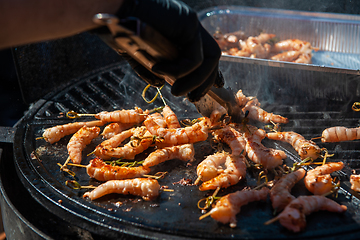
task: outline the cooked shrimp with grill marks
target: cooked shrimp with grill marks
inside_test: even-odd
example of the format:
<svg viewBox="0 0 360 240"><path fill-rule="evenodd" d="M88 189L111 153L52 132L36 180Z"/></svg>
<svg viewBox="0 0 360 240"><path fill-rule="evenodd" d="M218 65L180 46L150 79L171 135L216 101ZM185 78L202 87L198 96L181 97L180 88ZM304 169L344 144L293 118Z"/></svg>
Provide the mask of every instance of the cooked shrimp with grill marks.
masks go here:
<svg viewBox="0 0 360 240"><path fill-rule="evenodd" d="M334 201L330 199L323 196L314 195L310 196L301 196L295 199L287 205L285 209L275 218L279 220L281 225L294 232L299 232L304 230L306 226L306 216L314 212L322 210L338 213L346 212L347 208L345 205L341 205Z"/></svg>
<svg viewBox="0 0 360 240"><path fill-rule="evenodd" d="M127 130L130 128L134 126L134 124L132 123L128 124L120 123L111 123L106 126L105 127L101 134L105 139L109 139L119 133L124 132L122 131Z"/></svg>
<svg viewBox="0 0 360 240"><path fill-rule="evenodd" d="M105 122L110 122L131 123L139 123L143 121L145 119L147 111L144 112L143 110L137 107L134 108L136 109L124 110L120 110L109 112L105 111L95 114L95 118L99 119Z"/></svg>
<svg viewBox="0 0 360 240"><path fill-rule="evenodd" d="M72 134L76 132L81 128L85 126L87 127L102 126L106 123L105 122L97 120L96 121L82 122L77 122L60 125L45 129L45 131L43 134L43 138L48 142L52 144L58 141L62 138L68 135Z"/></svg>
<svg viewBox="0 0 360 240"><path fill-rule="evenodd" d="M197 169L197 175L199 180L203 181L207 181L219 175L219 174L224 172L224 170L221 165L224 164L227 158L228 154L224 152L219 152L214 154L213 154L206 157L202 162L198 164Z"/></svg>
<svg viewBox="0 0 360 240"><path fill-rule="evenodd" d="M161 149L157 149L157 150L149 154L149 156L144 160L143 165L143 166L147 167L151 167L166 161L174 159L178 159L184 161L192 161L194 158L195 151L193 145L194 144L182 144L184 145L179 145L170 147L166 147Z"/></svg>
<svg viewBox="0 0 360 240"><path fill-rule="evenodd" d="M358 192L360 191L360 175L358 175L352 174L350 177L351 189Z"/></svg>
<svg viewBox="0 0 360 240"><path fill-rule="evenodd" d="M95 148L94 154L99 157L105 160L110 159L111 157L106 155L106 151L109 149L110 149L114 148L118 146L126 139L132 136L134 132L135 129L130 129L117 134L111 138L104 141Z"/></svg>
<svg viewBox="0 0 360 240"><path fill-rule="evenodd" d="M248 111L248 118L251 119L265 123L270 123L270 121L274 122L275 123L287 123L289 122L288 118L272 113L270 113L264 110L260 107L260 103L256 97L247 97L243 94L242 90L240 90L236 93L235 97L237 104L241 107L244 114Z"/></svg>
<svg viewBox="0 0 360 240"><path fill-rule="evenodd" d="M107 156L107 158L119 158L126 159L130 160L135 158L135 156L141 153L150 147L154 142L154 136L148 131L146 129L143 125L142 127L138 127L134 129L133 128L133 133L132 138L138 138L138 140L130 141L123 146L121 147L108 147L102 148L101 153L103 155Z"/></svg>
<svg viewBox="0 0 360 240"><path fill-rule="evenodd" d="M312 47L310 43L302 40L296 39L286 39L288 40L283 40L278 42L274 44L272 48L272 52L279 52L294 51L298 51L306 49L311 49Z"/></svg>
<svg viewBox="0 0 360 240"><path fill-rule="evenodd" d="M242 91L241 89L236 93L235 98L235 99L237 103L240 107L244 107L246 104L248 102L255 98L256 97L246 97L246 96Z"/></svg>
<svg viewBox="0 0 360 240"><path fill-rule="evenodd" d="M100 128L95 126L96 127L83 127L81 128L72 136L67 145L67 148L71 161L76 164L80 164L82 159L82 152L88 144L90 144L92 140L98 136L100 132Z"/></svg>
<svg viewBox="0 0 360 240"><path fill-rule="evenodd" d="M245 157L241 155L237 156L231 155L227 155L225 162L225 165L226 169L221 173L217 176L205 182L203 182L199 188L200 191L204 191L211 190L219 188L226 188L236 184L242 179L246 176L246 170Z"/></svg>
<svg viewBox="0 0 360 240"><path fill-rule="evenodd" d="M333 187L333 181L331 175L330 177L330 173L341 170L344 166L343 162L332 162L319 166L314 169L308 171L305 177L304 182L307 189L311 192L316 195L320 195L325 194L331 191Z"/></svg>
<svg viewBox="0 0 360 240"><path fill-rule="evenodd" d="M219 103L214 109L210 115L210 119L211 125L212 126L216 125L221 122L220 121L223 116L227 114L227 110L222 106Z"/></svg>
<svg viewBox="0 0 360 240"><path fill-rule="evenodd" d="M200 118L201 121L189 127L172 129L164 128L156 124L150 115L144 122L144 124L146 127L152 134L164 139L161 144L174 145L178 145L197 142L206 140L208 136L208 127L210 123L208 118Z"/></svg>
<svg viewBox="0 0 360 240"><path fill-rule="evenodd" d="M270 123L271 121L275 123L285 123L285 124L289 122L288 118L272 113L270 113L262 109L257 99L254 99L246 103L245 107L241 108L244 113L248 111L249 111L248 118L259 121L265 123Z"/></svg>
<svg viewBox="0 0 360 240"><path fill-rule="evenodd" d="M288 51L280 53L277 54L270 57L271 60L282 61L286 61L291 62L297 60L302 53L303 52L301 52L297 50L292 50L294 51Z"/></svg>
<svg viewBox="0 0 360 240"><path fill-rule="evenodd" d="M294 148L298 153L301 159L306 159L304 158L310 157L314 160L318 158L320 155L321 151L320 147L316 145L313 141L309 140L307 140L301 135L297 133L290 131L292 132L275 132L267 133L267 138L274 140L284 141L287 142L293 146Z"/></svg>
<svg viewBox="0 0 360 240"><path fill-rule="evenodd" d="M348 128L340 126L336 126L329 128L325 129L322 133L321 141L324 142L333 142L350 141L360 139L360 128Z"/></svg>
<svg viewBox="0 0 360 240"><path fill-rule="evenodd" d="M255 132L256 127L252 126L252 130L243 134L246 141L245 150L250 160L257 164L261 164L265 169L273 169L278 166L280 166L285 158L287 157L284 151L265 147L261 142L263 136L265 135L264 130L259 129ZM257 132L257 135L252 133Z"/></svg>
<svg viewBox="0 0 360 240"><path fill-rule="evenodd" d="M259 190L246 190L238 191L229 194L223 197L218 201L213 209L211 209L209 213L212 218L224 224L230 223L230 227L235 228L237 223L236 216L240 211L241 207L251 202L258 201L265 201L269 193L269 188L263 188Z"/></svg>
<svg viewBox="0 0 360 240"><path fill-rule="evenodd" d="M244 139L242 134L233 128L229 126L226 126L213 132L213 134L216 140L226 143L231 148L232 154L236 156L241 154L244 150L246 145L246 140Z"/></svg>
<svg viewBox="0 0 360 240"><path fill-rule="evenodd" d="M163 116L164 115L159 114L161 113L156 112L150 115L152 117L156 124L160 126L161 127L166 128L167 126L167 124Z"/></svg>
<svg viewBox="0 0 360 240"><path fill-rule="evenodd" d="M271 45L267 43L265 43L276 36L275 34L262 33L255 37L251 36L245 41L240 40L239 42L241 47L242 47L241 52L245 52L249 53L250 57L257 58L267 58L271 50Z"/></svg>
<svg viewBox="0 0 360 240"><path fill-rule="evenodd" d="M290 192L294 185L298 182L304 177L306 172L304 169L301 168L296 171L287 174L277 181L270 191L270 198L272 203L272 207L278 212L280 212L295 198Z"/></svg>
<svg viewBox="0 0 360 240"><path fill-rule="evenodd" d="M99 181L118 180L136 178L141 177L146 174L150 173L150 169L142 166L136 167L126 167L114 166L106 164L106 163L99 158L96 158L91 160L89 164L86 166L87 174L92 178L94 178Z"/></svg>
<svg viewBox="0 0 360 240"><path fill-rule="evenodd" d="M88 197L92 200L99 198L108 194L115 193L127 195L131 195L140 196L147 201L152 200L158 197L160 190L160 186L157 180L148 178L134 178L136 179L114 180L110 180L100 185L96 188L90 192L86 192L82 197Z"/></svg>
<svg viewBox="0 0 360 240"><path fill-rule="evenodd" d="M163 109L162 112L163 115L168 128L173 129L180 128L181 126L176 115L167 104Z"/></svg>

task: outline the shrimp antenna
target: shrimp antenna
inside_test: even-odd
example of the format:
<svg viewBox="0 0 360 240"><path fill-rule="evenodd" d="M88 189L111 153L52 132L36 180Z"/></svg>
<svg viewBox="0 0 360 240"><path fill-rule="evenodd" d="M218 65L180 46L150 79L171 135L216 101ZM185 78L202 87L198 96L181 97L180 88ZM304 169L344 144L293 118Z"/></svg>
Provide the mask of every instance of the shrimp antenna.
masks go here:
<svg viewBox="0 0 360 240"><path fill-rule="evenodd" d="M323 137L321 136L319 137L311 138L311 140L315 140L320 139Z"/></svg>
<svg viewBox="0 0 360 240"><path fill-rule="evenodd" d="M202 216L199 217L199 220L201 220L211 215L212 212L210 211L208 212L207 213L202 215Z"/></svg>
<svg viewBox="0 0 360 240"><path fill-rule="evenodd" d="M73 180L67 180L65 183L65 185L71 188L76 190L79 189L87 189L92 188L90 189L95 189L96 187L92 185L86 186L81 186L77 181Z"/></svg>
<svg viewBox="0 0 360 240"><path fill-rule="evenodd" d="M81 114L71 110L72 111L68 111L66 114L67 118L72 119L79 118L84 116L91 117L89 116L94 116L97 114Z"/></svg>
<svg viewBox="0 0 360 240"><path fill-rule="evenodd" d="M144 175L142 176L152 178L158 180L156 179L160 179L164 177L168 172L158 172L154 175Z"/></svg>
<svg viewBox="0 0 360 240"><path fill-rule="evenodd" d="M145 95L146 95L147 90L152 86L149 83L144 89L142 93L142 98L143 98L145 102L149 104L154 102L157 98L159 95L159 90L158 91L156 95L154 96L152 100L147 100ZM161 85L160 90L162 89L164 85L162 87ZM157 88L158 90L159 88Z"/></svg>
<svg viewBox="0 0 360 240"><path fill-rule="evenodd" d="M265 222L264 225L269 225L279 220L281 218L278 216L275 217Z"/></svg>

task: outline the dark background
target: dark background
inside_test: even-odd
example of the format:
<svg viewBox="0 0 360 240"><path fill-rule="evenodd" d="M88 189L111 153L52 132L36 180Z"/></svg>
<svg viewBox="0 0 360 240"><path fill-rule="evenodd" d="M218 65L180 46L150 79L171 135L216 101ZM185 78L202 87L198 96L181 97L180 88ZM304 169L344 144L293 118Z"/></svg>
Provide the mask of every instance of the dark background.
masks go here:
<svg viewBox="0 0 360 240"><path fill-rule="evenodd" d="M69 81L95 69L102 67L120 60L118 56L95 36L88 33L83 33L73 37L23 46L11 49L0 50L0 126L13 126L21 118L32 103L41 98L45 98ZM235 5L266 8L275 8L293 10L321 12L341 13L350 14L359 14L360 5L360 1L349 0L250 0L183 0L197 11L202 9L219 5Z"/></svg>

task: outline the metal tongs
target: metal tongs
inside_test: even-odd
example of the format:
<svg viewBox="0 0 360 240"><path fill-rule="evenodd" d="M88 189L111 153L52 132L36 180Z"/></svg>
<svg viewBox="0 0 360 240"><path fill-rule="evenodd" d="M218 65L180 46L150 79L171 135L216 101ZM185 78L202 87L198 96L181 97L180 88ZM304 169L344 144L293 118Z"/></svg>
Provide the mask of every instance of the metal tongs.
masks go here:
<svg viewBox="0 0 360 240"><path fill-rule="evenodd" d="M176 59L178 53L178 49L164 37L149 25L137 19L132 19L120 20L115 15L100 13L94 16L93 21L100 25L107 26L111 33L111 36L101 37L105 42L115 50L119 52L125 52L134 59L145 67L150 71L157 62L163 60L172 60ZM201 115L209 117L211 113L216 107L219 104L223 106L231 117L233 122L240 122L243 117L242 112L235 99L235 95L233 91L224 87L220 88L212 87L204 97L199 101L194 103L194 104ZM176 81L168 76L153 73L163 79L171 85Z"/></svg>

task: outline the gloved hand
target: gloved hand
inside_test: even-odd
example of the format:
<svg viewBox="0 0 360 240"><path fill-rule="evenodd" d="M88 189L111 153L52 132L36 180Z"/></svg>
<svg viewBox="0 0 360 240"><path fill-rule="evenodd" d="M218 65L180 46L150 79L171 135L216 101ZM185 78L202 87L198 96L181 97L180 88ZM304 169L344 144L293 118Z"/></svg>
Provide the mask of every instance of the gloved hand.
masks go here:
<svg viewBox="0 0 360 240"><path fill-rule="evenodd" d="M219 73L218 64L221 53L219 46L213 38L201 25L197 17L197 13L184 3L176 0L125 0L122 6L116 14L119 19L123 18L134 17L151 26L176 46L177 46L179 54L177 59L173 61L163 61L154 65L152 72L168 76L177 79L171 88L172 95L179 96L187 94L190 101L197 101L214 85L220 88L223 84L223 80ZM148 82L154 85L159 85L161 80L136 62L128 56L125 56L136 72Z"/></svg>

